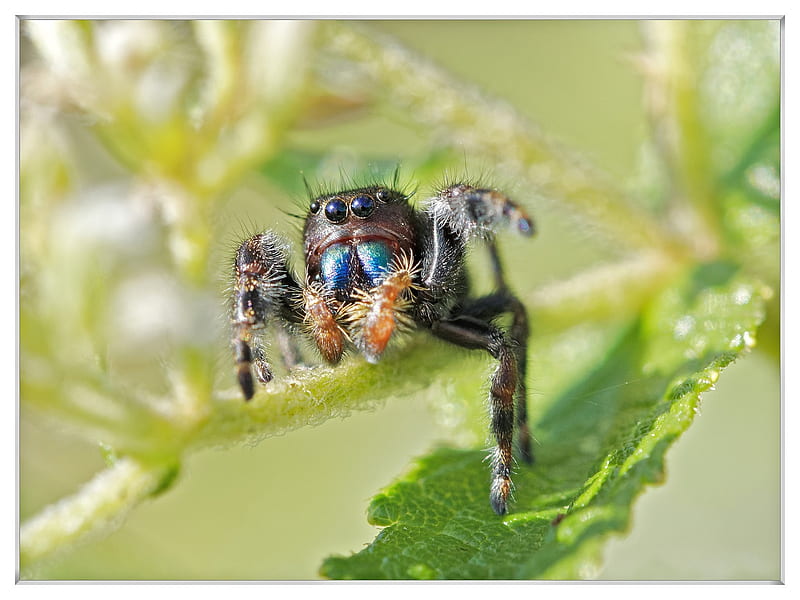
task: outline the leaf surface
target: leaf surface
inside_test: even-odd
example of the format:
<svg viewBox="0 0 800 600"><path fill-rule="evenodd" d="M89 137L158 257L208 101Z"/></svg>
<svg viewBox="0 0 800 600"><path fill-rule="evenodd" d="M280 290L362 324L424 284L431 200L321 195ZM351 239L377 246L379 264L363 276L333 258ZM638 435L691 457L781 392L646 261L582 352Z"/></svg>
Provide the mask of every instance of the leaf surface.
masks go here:
<svg viewBox="0 0 800 600"><path fill-rule="evenodd" d="M369 505L369 522L383 529L367 548L349 557L330 557L323 563L321 574L335 579L566 579L590 577L598 561L601 544L609 534L623 532L628 526L632 501L648 485L663 480L664 452L692 421L699 406L700 394L713 388L721 370L754 345L756 329L764 317L764 302L770 291L726 263L710 263L692 270L658 295L636 320L608 327L599 338L583 344L588 331L568 331L544 341L545 347L532 357L534 390L547 390L541 400L532 402L532 424L537 443L534 467L518 466L515 475L515 499L510 515L496 517L488 504L488 470L483 449L439 448L416 462L409 471L378 494ZM546 365L548 354L555 364Z"/></svg>

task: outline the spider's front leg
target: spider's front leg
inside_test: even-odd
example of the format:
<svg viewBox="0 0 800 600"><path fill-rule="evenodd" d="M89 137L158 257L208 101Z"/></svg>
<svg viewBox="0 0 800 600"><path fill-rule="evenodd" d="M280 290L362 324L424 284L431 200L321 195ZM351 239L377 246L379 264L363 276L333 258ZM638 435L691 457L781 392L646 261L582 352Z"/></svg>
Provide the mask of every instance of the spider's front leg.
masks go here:
<svg viewBox="0 0 800 600"><path fill-rule="evenodd" d="M441 226L452 231L466 242L475 237L492 240L500 227L508 226L525 236L531 236L535 232L533 222L519 206L503 193L495 189L478 187L464 183L458 183L446 187L430 200L428 211ZM499 270L500 264L493 249L494 268Z"/></svg>
<svg viewBox="0 0 800 600"><path fill-rule="evenodd" d="M252 237L240 244L234 262L234 275L231 312L231 319L233 332L232 343L236 365L237 380L246 400L250 400L256 391L252 373L254 366L258 379L263 383L269 382L273 378L272 370L266 358L260 333L271 320L295 323L302 321L302 312L291 299L299 295L299 287L288 266L287 252L284 245L274 233L266 232Z"/></svg>
<svg viewBox="0 0 800 600"><path fill-rule="evenodd" d="M432 225L431 241L427 246L422 270L428 304L419 309L420 314L425 315L434 334L459 346L487 351L499 362L490 386L491 428L497 443L493 463L493 478L490 497L493 508L499 514L505 513L511 488L513 434L516 427L521 458L528 463L532 462L529 426L527 422L527 394L526 390L528 322L525 306L508 290L494 236L501 226L509 227L528 237L534 233L533 221L504 194L496 190L459 183L444 188L430 201L426 212ZM454 269L455 265L463 263L466 245L474 238L484 239L489 250L497 291L485 297L474 299L467 298L465 289L454 302L452 296L460 284L461 269ZM512 323L508 336L491 322L502 313L511 313ZM452 306L449 312L443 314L441 307Z"/></svg>

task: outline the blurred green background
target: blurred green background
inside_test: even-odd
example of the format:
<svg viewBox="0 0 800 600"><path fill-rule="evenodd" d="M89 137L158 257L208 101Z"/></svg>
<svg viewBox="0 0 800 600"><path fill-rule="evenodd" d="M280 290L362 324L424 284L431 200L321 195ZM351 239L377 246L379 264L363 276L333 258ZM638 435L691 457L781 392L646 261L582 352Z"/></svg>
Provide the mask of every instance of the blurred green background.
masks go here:
<svg viewBox="0 0 800 600"><path fill-rule="evenodd" d="M417 456L453 433L437 425L441 418L428 397L389 402L382 408L243 447L201 451L187 456L175 487L136 508L120 529L36 568L33 579L312 579L325 556L359 550L376 535L363 514L369 498ZM726 370L715 391L704 396L702 414L668 454L666 485L648 490L636 504L631 534L609 543L600 579L778 579L780 575L780 374L774 362L757 352ZM362 24L368 29L389 34L463 79L508 102L564 144L579 150L624 187L638 168L646 131L642 84L632 60L643 47L638 23L634 21L377 21ZM105 466L98 446L68 434L22 403L20 414L20 518L24 521L50 503L70 494ZM295 152L333 156L332 162L345 165L361 157L412 164L431 150L431 141L421 132L383 111L314 127L288 129L280 147ZM540 235L531 242L510 241L504 244L510 272L518 275L518 289L526 290L570 275L612 254L598 241L587 237L556 211L542 210L536 217ZM212 267L224 281L226 261L242 228L275 229L292 235L294 224L280 211L294 211L293 196L261 174L245 173L223 193L213 213ZM67 114L76 148L86 149L78 187L84 190L126 178L114 159L90 137L88 121ZM131 379L143 377L161 358L158 337L138 344L139 357L128 357ZM23 78L36 52L26 37L23 23L21 46ZM224 319L218 329L220 373L228 374ZM24 263L25 237L37 234L23 210L21 227ZM468 170L491 170L491 166L467 161ZM513 195L525 204L527 190L517 187Z"/></svg>

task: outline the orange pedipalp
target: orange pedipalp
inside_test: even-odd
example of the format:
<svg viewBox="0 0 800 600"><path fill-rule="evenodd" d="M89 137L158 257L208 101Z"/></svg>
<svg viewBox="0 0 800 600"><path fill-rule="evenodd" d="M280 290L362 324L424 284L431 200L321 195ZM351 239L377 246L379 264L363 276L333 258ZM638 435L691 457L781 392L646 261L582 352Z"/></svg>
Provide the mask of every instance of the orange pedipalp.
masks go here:
<svg viewBox="0 0 800 600"><path fill-rule="evenodd" d="M303 300L305 304L305 319L316 344L324 360L330 363L336 363L341 359L344 349L345 334L338 322L320 290L310 286L303 289Z"/></svg>
<svg viewBox="0 0 800 600"><path fill-rule="evenodd" d="M411 272L404 269L391 274L368 295L366 311L360 324L360 330L361 350L369 362L376 362L384 351L396 328L398 314L405 310L405 302L402 298L402 294L413 286Z"/></svg>

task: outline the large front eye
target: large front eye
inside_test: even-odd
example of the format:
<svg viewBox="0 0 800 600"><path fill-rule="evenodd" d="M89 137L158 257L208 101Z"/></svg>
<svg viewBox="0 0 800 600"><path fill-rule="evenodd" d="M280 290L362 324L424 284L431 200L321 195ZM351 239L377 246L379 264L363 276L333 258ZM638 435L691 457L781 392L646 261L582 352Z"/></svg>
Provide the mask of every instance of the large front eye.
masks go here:
<svg viewBox="0 0 800 600"><path fill-rule="evenodd" d="M343 221L347 216L347 205L340 199L336 198L326 203L325 208L325 215L328 220L335 223Z"/></svg>
<svg viewBox="0 0 800 600"><path fill-rule="evenodd" d="M351 201L350 208L353 214L357 217L362 218L366 218L373 212L375 204L373 199L368 196L358 196Z"/></svg>

